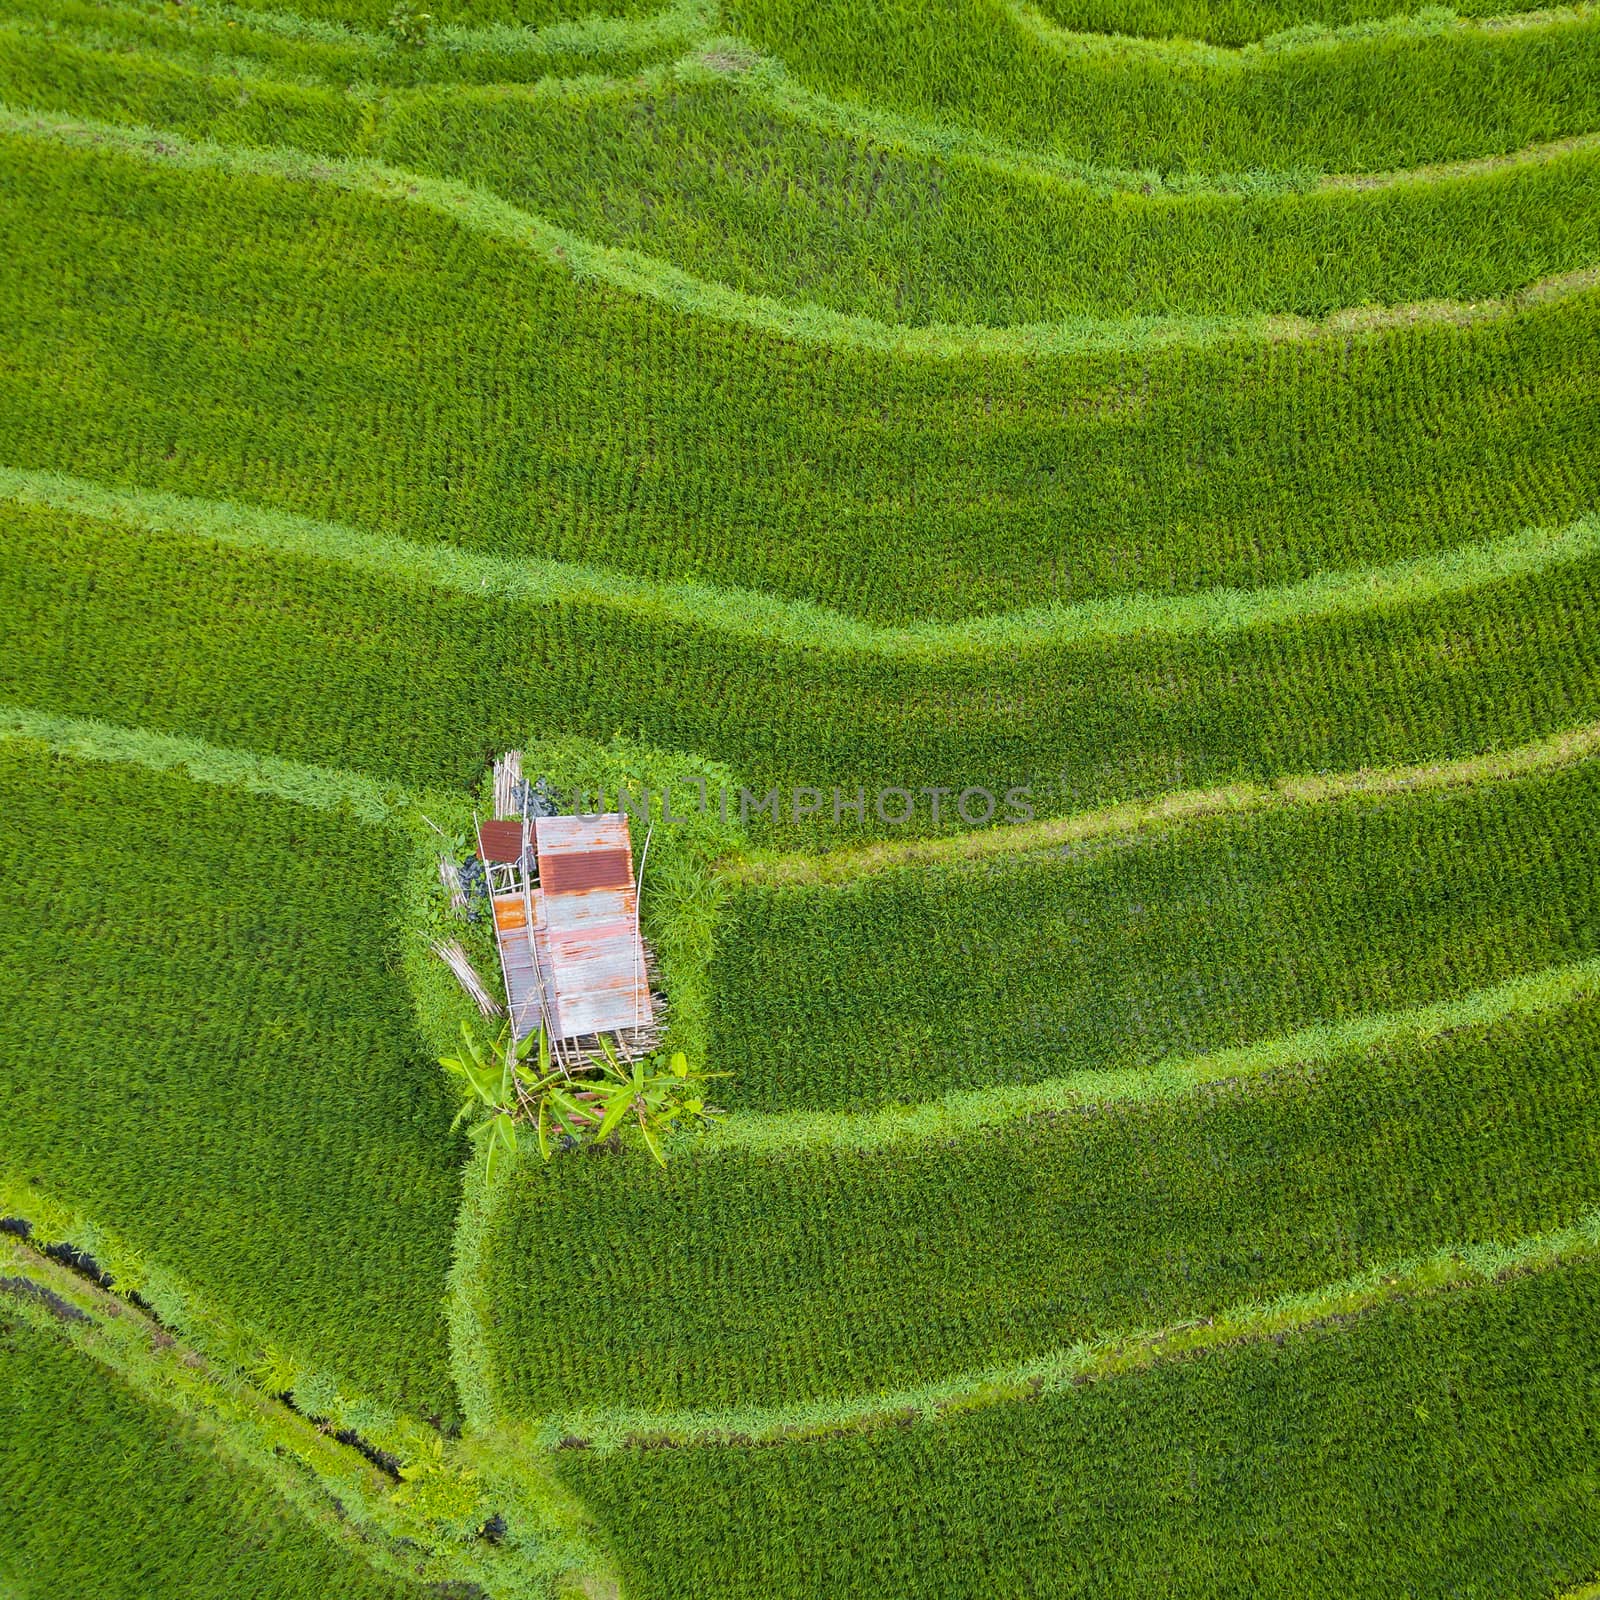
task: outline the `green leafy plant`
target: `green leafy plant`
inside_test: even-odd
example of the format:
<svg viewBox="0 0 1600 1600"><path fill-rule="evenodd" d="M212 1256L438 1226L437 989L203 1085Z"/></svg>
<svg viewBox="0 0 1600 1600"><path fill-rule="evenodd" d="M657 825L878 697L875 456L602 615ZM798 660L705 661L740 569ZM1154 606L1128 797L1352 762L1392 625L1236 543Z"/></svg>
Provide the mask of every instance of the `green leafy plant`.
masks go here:
<svg viewBox="0 0 1600 1600"><path fill-rule="evenodd" d="M684 1051L673 1052L664 1070L656 1057L623 1060L608 1039L599 1039L599 1054L569 1067L553 1062L548 1037L542 1029L513 1044L509 1023L487 1051L465 1021L460 1028L464 1047L461 1055L441 1058L441 1064L465 1085L468 1093L452 1127L456 1127L478 1109L487 1113L468 1131L471 1138L487 1141L484 1184L490 1184L502 1153L516 1152L518 1118L536 1125L541 1156L548 1161L563 1138L573 1145L596 1144L635 1126L657 1164L666 1165L663 1143L668 1133L684 1119L708 1121L720 1113L706 1104L703 1089L709 1079L728 1075L691 1067ZM536 1052L536 1066L527 1066L527 1058Z"/></svg>
<svg viewBox="0 0 1600 1600"><path fill-rule="evenodd" d="M390 12L387 22L388 31L401 45L418 47L426 41L432 19L430 13L415 11L405 0L401 0Z"/></svg>
<svg viewBox="0 0 1600 1600"><path fill-rule="evenodd" d="M666 1164L661 1141L680 1119L708 1120L720 1113L706 1105L702 1088L710 1078L728 1076L691 1067L684 1052L673 1052L665 1071L654 1065L655 1057L622 1062L607 1039L600 1039L599 1077L585 1082L573 1095L549 1096L546 1102L576 1101L592 1142L598 1143L629 1126L637 1126L646 1146L659 1166ZM544 1108L541 1104L539 1127L541 1152L548 1160L550 1152Z"/></svg>
<svg viewBox="0 0 1600 1600"><path fill-rule="evenodd" d="M469 1128L469 1137L486 1141L485 1186L490 1185L501 1152L514 1153L516 1148L515 1114L527 1079L522 1063L537 1041L542 1075L548 1064L548 1048L542 1031L514 1043L508 1023L487 1053L465 1021L460 1029L464 1047L461 1056L440 1057L441 1065L466 1084L468 1095L452 1124L452 1132L475 1110L483 1107L489 1114Z"/></svg>

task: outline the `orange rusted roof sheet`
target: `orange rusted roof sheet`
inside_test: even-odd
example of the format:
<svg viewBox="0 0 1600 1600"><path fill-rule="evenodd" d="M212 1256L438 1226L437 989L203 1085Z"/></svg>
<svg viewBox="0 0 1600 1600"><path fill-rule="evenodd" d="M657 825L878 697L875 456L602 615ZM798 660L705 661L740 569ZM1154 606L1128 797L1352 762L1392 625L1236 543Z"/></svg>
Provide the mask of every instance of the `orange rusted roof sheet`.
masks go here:
<svg viewBox="0 0 1600 1600"><path fill-rule="evenodd" d="M481 823L478 829L480 854L483 860L500 863L515 863L521 861L523 850L523 824L513 820L492 820Z"/></svg>
<svg viewBox="0 0 1600 1600"><path fill-rule="evenodd" d="M631 886L633 880L630 853L625 849L598 849L593 851L552 853L546 857L541 872L541 885L555 893L599 888L617 889Z"/></svg>

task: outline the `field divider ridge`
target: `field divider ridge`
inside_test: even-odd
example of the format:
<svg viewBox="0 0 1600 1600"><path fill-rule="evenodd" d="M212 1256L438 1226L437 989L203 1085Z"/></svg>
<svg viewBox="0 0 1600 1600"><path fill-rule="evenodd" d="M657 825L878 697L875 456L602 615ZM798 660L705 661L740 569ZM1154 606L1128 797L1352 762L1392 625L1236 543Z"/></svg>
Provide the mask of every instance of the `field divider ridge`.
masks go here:
<svg viewBox="0 0 1600 1600"><path fill-rule="evenodd" d="M360 774L214 744L191 737L56 714L16 705L0 705L0 741L36 741L57 753L86 761L139 765L155 771L176 771L193 781L273 797L313 809L344 814L378 827L409 819L427 800L393 784L381 783Z"/></svg>
<svg viewBox="0 0 1600 1600"><path fill-rule="evenodd" d="M67 147L104 150L181 168L314 183L428 209L579 279L602 282L623 293L658 300L681 312L797 342L869 350L911 358L942 359L974 354L1035 356L1048 354L1153 350L1240 340L1264 342L1313 340L1432 323L1466 324L1510 315L1524 306L1577 294L1600 282L1600 266L1593 265L1537 281L1504 298L1469 301L1433 300L1383 306L1349 306L1318 320L1290 314L1089 316L996 328L979 325L900 326L811 304L792 304L703 279L634 249L598 244L474 186L355 158L317 157L293 150L223 145L144 128L0 106L0 135L47 140Z"/></svg>
<svg viewBox="0 0 1600 1600"><path fill-rule="evenodd" d="M820 1442L842 1434L920 1425L935 1426L957 1413L982 1407L1034 1400L1229 1348L1336 1326L1389 1304L1600 1259L1600 1209L1594 1209L1569 1226L1505 1242L1473 1240L1404 1259L1312 1290L1255 1302L1241 1302L1212 1317L1160 1327L1140 1329L1074 1345L1008 1365L960 1374L927 1385L842 1399L716 1411L654 1412L622 1408L550 1416L501 1430L508 1452L581 1448L599 1451L681 1447L753 1447Z"/></svg>
<svg viewBox="0 0 1600 1600"><path fill-rule="evenodd" d="M1600 140L1600 130L1541 142L1503 153L1372 173L1328 173L1311 169L1232 173L1131 168L1083 160L1001 141L974 129L930 123L900 111L837 100L793 80L774 57L760 57L732 80L746 93L772 111L833 137L865 139L894 151L960 162L1014 180L1082 185L1101 193L1133 193L1157 197L1237 194L1252 197L1394 187L1484 176L1510 168L1541 164L1587 150Z"/></svg>
<svg viewBox="0 0 1600 1600"><path fill-rule="evenodd" d="M116 489L51 472L0 468L0 500L111 521L145 532L179 532L227 546L309 558L472 596L529 605L583 604L644 620L708 628L760 643L889 659L936 662L1094 644L1145 634L1210 635L1421 604L1600 554L1600 511L1557 529L1533 528L1376 567L1322 573L1310 579L1254 590L1227 587L1175 595L1139 591L974 619L893 626L877 624L807 601L712 585L656 582L604 569L539 558L507 558L324 522L279 510L184 497L160 491Z"/></svg>
<svg viewBox="0 0 1600 1600"><path fill-rule="evenodd" d="M846 886L881 873L1022 857L1099 840L1119 839L1223 816L1507 780L1574 765L1600 752L1600 722L1570 729L1528 745L1455 759L1398 767L1284 776L1270 783L1240 783L1214 788L1170 792L1154 799L1123 802L1101 809L1028 822L1004 823L968 832L900 841L881 841L819 853L747 854L727 863L722 874L730 884L775 888L790 886Z"/></svg>
<svg viewBox="0 0 1600 1600"><path fill-rule="evenodd" d="M1300 24L1236 46L1187 37L1156 37L1072 29L1050 19L1026 0L1001 0L997 9L1017 31L1063 58L1113 58L1238 69L1262 59L1334 49L1351 44L1431 37L1446 33L1496 33L1537 29L1588 20L1595 8L1586 0L1574 4L1480 17L1458 15L1437 6L1334 25L1319 23Z"/></svg>
<svg viewBox="0 0 1600 1600"><path fill-rule="evenodd" d="M591 70L512 80L404 83L387 87L372 107L375 133L407 109L432 102L494 104L510 101L584 104L635 101L714 75L733 93L775 115L832 139L867 142L900 158L932 158L983 171L1008 182L1083 188L1102 196L1127 194L1153 200L1231 196L1260 200L1291 195L1324 195L1468 181L1589 153L1600 145L1600 130L1541 141L1505 152L1381 171L1325 172L1313 168L1216 172L1118 166L1007 144L972 129L938 127L885 108L835 100L792 79L777 58L760 55L739 40L691 36L684 54L620 75L597 58ZM230 86L303 84L305 73L277 71L271 61L253 58L227 77ZM72 36L18 14L6 19L5 30L104 55L102 45L77 43ZM154 49L119 52L120 58L170 63L169 53ZM192 77L215 82L217 71L189 65L181 70ZM345 90L330 82L325 92L342 96Z"/></svg>
<svg viewBox="0 0 1600 1600"><path fill-rule="evenodd" d="M659 11L636 19L599 14L538 24L493 23L480 25L441 22L430 28L427 41L453 52L481 50L535 50L557 55L592 55L595 59L647 49L667 49L699 39L714 26L718 14L715 0L672 0ZM287 11L204 0L194 10L201 20L219 19L245 30L252 29L292 40L357 45L388 52L396 48L392 35ZM140 15L143 8L118 7Z"/></svg>
<svg viewBox="0 0 1600 1600"><path fill-rule="evenodd" d="M1508 1017L1552 1011L1600 995L1600 958L1545 968L1446 999L1400 1010L1376 1012L1198 1055L1170 1057L1148 1068L1078 1071L1030 1083L957 1091L932 1100L857 1112L830 1111L735 1112L698 1137L694 1149L709 1158L723 1152L795 1158L820 1150L865 1151L974 1136L1011 1121L1088 1112L1114 1105L1178 1099L1205 1087L1264 1077L1281 1071L1327 1065L1372 1049L1426 1041L1451 1030L1488 1025Z"/></svg>

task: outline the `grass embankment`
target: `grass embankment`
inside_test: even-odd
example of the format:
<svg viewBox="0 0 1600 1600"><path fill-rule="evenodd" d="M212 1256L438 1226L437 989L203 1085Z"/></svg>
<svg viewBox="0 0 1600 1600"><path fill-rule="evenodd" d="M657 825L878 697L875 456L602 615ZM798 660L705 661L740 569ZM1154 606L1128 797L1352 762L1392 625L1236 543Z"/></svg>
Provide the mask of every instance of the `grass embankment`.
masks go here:
<svg viewBox="0 0 1600 1600"><path fill-rule="evenodd" d="M1003 326L1085 316L1286 314L1316 318L1346 307L1503 298L1532 282L1600 264L1600 155L1588 146L1476 174L1311 193L1151 196L1037 180L814 127L754 93L715 79L420 92L363 104L344 91L176 69L163 55L88 50L56 39L17 35L0 70L0 101L235 143L292 145L313 154L356 156L471 184L596 243L641 251L671 266L740 291L909 326L943 323Z"/></svg>
<svg viewBox="0 0 1600 1600"><path fill-rule="evenodd" d="M398 8L390 6L366 25L229 0L153 11L130 0L10 0L5 30L59 35L96 49L158 53L176 70L237 73L241 78L274 77L287 84L350 87L354 106L371 112L387 89L424 85L526 83L545 78L606 71L624 73L670 60L705 38L716 18L712 0L672 0L653 13L632 18L590 13L579 20L474 23L434 17L423 37L402 41L389 21Z"/></svg>
<svg viewBox="0 0 1600 1600"><path fill-rule="evenodd" d="M0 144L9 365L0 378L0 462L107 482L250 502L401 536L810 600L883 624L968 617L1141 590L1296 582L1328 568L1386 564L1530 526L1562 526L1600 503L1600 467L1589 444L1600 418L1591 372L1600 356L1600 294L1590 292L1463 326L1446 323L1296 342L1031 357L979 351L919 362L861 348L821 349L675 310L670 300L594 291L558 262L408 204L282 177L176 168L150 148L145 159L16 136ZM1440 426L1437 393L1452 394L1448 426ZM380 467L371 439L391 440Z"/></svg>
<svg viewBox="0 0 1600 1600"><path fill-rule="evenodd" d="M731 1105L748 1110L853 1109L935 1098L954 1089L1042 1080L1073 1071L1129 1069L1373 1011L1416 1005L1534 969L1600 954L1593 914L1592 842L1600 825L1600 762L1564 771L1442 793L1363 797L1331 804L1197 822L1177 831L962 866L895 870L848 886L738 887L722 913L711 975L710 1054L736 1077L727 1092Z"/></svg>
<svg viewBox="0 0 1600 1600"><path fill-rule="evenodd" d="M770 1599L821 1593L956 1597L991 1591L1055 1595L1173 1591L1223 1600L1241 1593L1321 1600L1385 1600L1399 1591L1440 1599L1474 1585L1496 1594L1553 1595L1593 1574L1600 1552L1595 1519L1595 1317L1600 1314L1600 1270L1575 1266L1390 1306L1341 1326L1180 1362L1031 1402L989 1407L931 1423L774 1447L561 1452L562 1474L613 1530L627 1592L642 1599L693 1594ZM684 1516L684 1505L715 1508L713 1538L704 1517Z"/></svg>
<svg viewBox="0 0 1600 1600"><path fill-rule="evenodd" d="M803 630L788 647L687 621L648 618L586 595L528 606L478 586L371 558L358 533L337 529L321 556L277 554L218 518L215 540L184 516L123 524L15 504L1 508L9 554L0 588L19 640L0 673L0 697L39 710L137 724L424 787L475 777L484 753L551 725L604 740L621 726L662 748L701 752L732 767L757 797L782 784L784 816L752 820L764 841L790 847L928 832L933 806L924 794L905 828L878 819L875 790L984 782L994 793L1030 781L1041 817L1189 787L1482 753L1600 719L1600 590L1592 556L1451 594L1385 597L1379 610L1239 629L1225 596L1214 632L1149 634L940 660L816 648ZM863 819L832 817L830 786L867 791ZM819 815L795 819L794 787L824 788ZM538 673L508 672L508 662L542 661ZM940 828L960 827L947 794ZM884 814L900 816L907 801L889 795Z"/></svg>
<svg viewBox="0 0 1600 1600"><path fill-rule="evenodd" d="M1600 1103L1592 1069L1600 1025L1592 984L1588 999L1434 1035L1421 1028L1385 1043L1267 1072L1140 1098L1135 1087L1100 1105L1087 1085L1076 1107L947 1136L852 1149L814 1143L684 1151L662 1175L633 1160L594 1158L519 1168L488 1237L494 1382L507 1415L569 1412L600 1404L666 1409L766 1406L912 1387L1118 1333L1213 1316L1245 1300L1269 1300L1456 1243L1511 1238L1569 1225L1595 1205ZM590 1291L578 1298L559 1289L577 1262ZM561 1254L538 1247L551 1232L583 1242Z"/></svg>
<svg viewBox="0 0 1600 1600"><path fill-rule="evenodd" d="M1061 28L1086 32L1154 38L1188 38L1237 48L1291 30L1331 29L1389 19L1397 14L1396 0L1115 0L1034 0L1034 9ZM1451 8L1460 17L1497 17L1538 10L1537 0L1463 0Z"/></svg>
<svg viewBox="0 0 1600 1600"><path fill-rule="evenodd" d="M185 1600L305 1600L305 1596L337 1594L350 1600L418 1600L435 1590L382 1574L290 1510L266 1482L218 1451L216 1439L193 1422L141 1398L100 1365L17 1313L14 1293L0 1289L0 1426L7 1448L0 1452L0 1547L16 1585L8 1588L0 1570L0 1591L23 1600L144 1600L180 1596Z"/></svg>
<svg viewBox="0 0 1600 1600"><path fill-rule="evenodd" d="M728 23L808 87L856 103L1066 157L1110 166L1186 172L1302 169L1321 172L1378 171L1514 150L1532 143L1591 131L1600 121L1600 22L1584 10L1552 11L1535 25L1497 28L1439 18L1391 18L1336 40L1278 41L1270 48L1230 52L1195 44L1061 38L1003 5L960 0L937 6L902 0L864 9L841 0L729 0Z"/></svg>
<svg viewBox="0 0 1600 1600"><path fill-rule="evenodd" d="M453 1107L437 1068L416 1038L409 994L396 968L396 904L406 850L386 834L349 818L126 765L67 762L26 741L0 742L0 786L10 824L0 854L3 881L0 1040L11 1059L28 1064L12 1086L0 1139L0 1163L56 1200L78 1206L308 1368L334 1368L384 1400L418 1412L454 1417L442 1309L463 1146L447 1132Z"/></svg>
<svg viewBox="0 0 1600 1600"><path fill-rule="evenodd" d="M420 42L437 27L454 29L512 27L534 30L562 25L587 24L597 19L636 21L666 9L661 0L449 0L418 29ZM257 11L275 17L286 16L333 24L356 30L388 31L394 7L385 0L236 0L241 12Z"/></svg>

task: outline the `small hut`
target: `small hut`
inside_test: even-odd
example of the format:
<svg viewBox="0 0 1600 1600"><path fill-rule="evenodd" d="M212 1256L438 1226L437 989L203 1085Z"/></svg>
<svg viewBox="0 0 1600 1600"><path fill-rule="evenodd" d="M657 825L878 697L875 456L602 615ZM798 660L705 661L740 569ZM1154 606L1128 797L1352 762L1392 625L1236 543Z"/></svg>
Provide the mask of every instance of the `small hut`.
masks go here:
<svg viewBox="0 0 1600 1600"><path fill-rule="evenodd" d="M478 850L487 870L509 1012L517 1039L543 1026L553 1041L577 1040L607 1032L649 1030L653 1017L627 816L620 814L499 818L478 826Z"/></svg>

